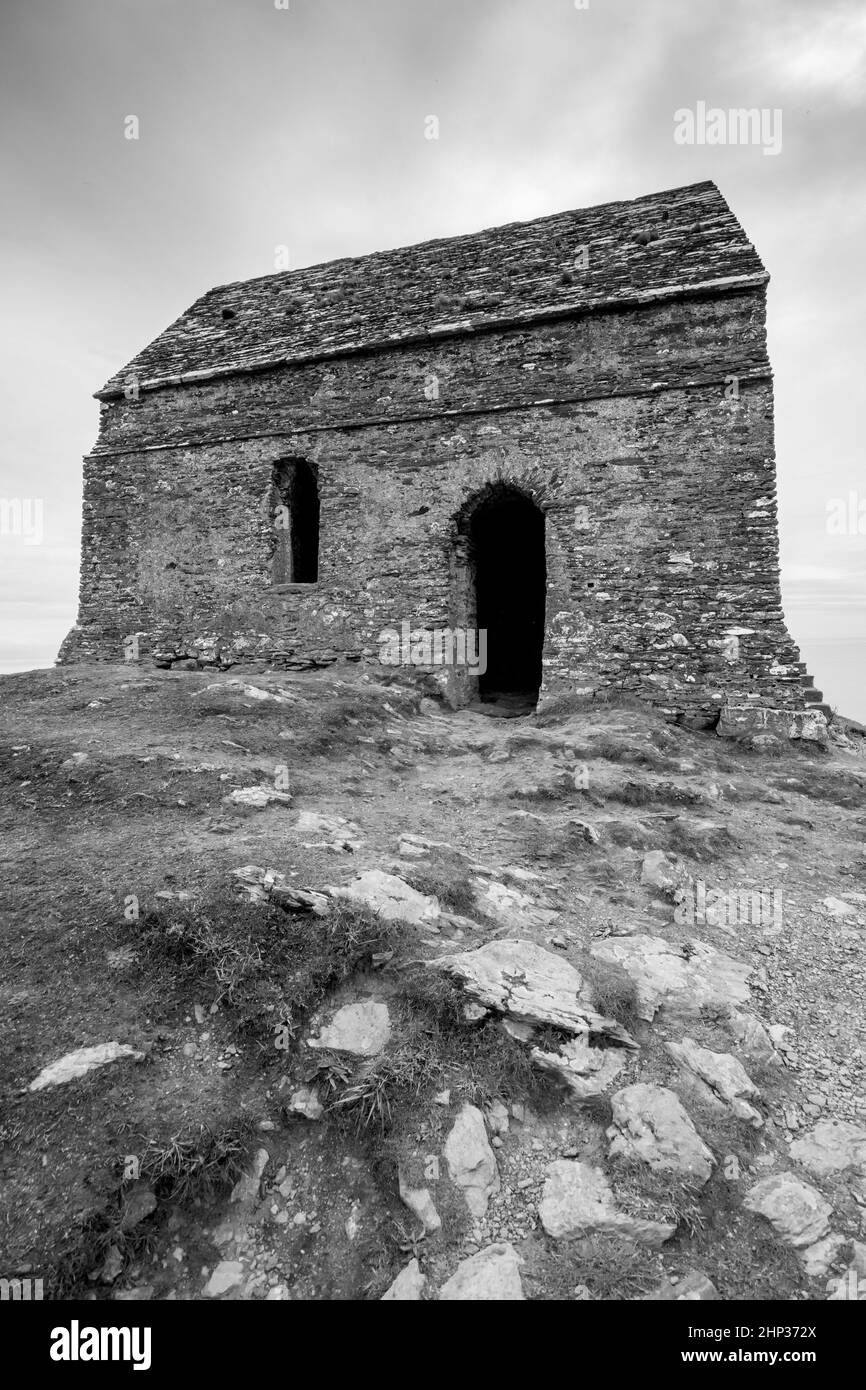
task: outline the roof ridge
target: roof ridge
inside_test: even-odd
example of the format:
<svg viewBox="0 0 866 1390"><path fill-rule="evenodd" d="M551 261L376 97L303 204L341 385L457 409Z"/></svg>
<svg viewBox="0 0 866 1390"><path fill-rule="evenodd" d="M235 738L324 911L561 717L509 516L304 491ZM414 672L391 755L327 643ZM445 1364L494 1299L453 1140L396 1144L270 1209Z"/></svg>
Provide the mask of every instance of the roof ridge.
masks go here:
<svg viewBox="0 0 866 1390"><path fill-rule="evenodd" d="M713 189L722 200L730 213L730 208L715 181L709 179L640 196L634 199L613 200L578 208L567 208L555 213L546 213L536 218L518 219L505 223L490 224L474 231L404 243L393 247L320 261L284 271L276 271L235 281L228 281L212 287L200 299L216 294L220 291L246 285L265 282L331 266L348 265L356 262L397 255L403 251L413 251L480 238L489 233L507 233L517 228L541 226L562 218L578 215L588 216L602 210L620 207L632 207L673 195L700 189Z"/></svg>
<svg viewBox="0 0 866 1390"><path fill-rule="evenodd" d="M210 288L95 394L104 400L122 394L134 380L141 389L153 390L171 384L390 347L527 322L644 303L674 294L753 286L769 278L758 256L715 182L707 180L630 199L567 210L537 218L279 272Z"/></svg>

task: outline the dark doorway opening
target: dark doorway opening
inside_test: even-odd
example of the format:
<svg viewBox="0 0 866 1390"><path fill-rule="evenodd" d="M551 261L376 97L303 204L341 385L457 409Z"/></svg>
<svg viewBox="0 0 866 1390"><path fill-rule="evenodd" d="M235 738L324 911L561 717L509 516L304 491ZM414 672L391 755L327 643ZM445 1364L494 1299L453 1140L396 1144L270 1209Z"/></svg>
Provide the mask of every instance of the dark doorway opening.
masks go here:
<svg viewBox="0 0 866 1390"><path fill-rule="evenodd" d="M494 489L475 507L470 524L470 538L474 572L477 628L486 631L487 667L479 677L478 693L482 702L493 703L517 712L535 706L541 684L545 615L546 575L544 514L531 500L517 490L503 485Z"/></svg>
<svg viewBox="0 0 866 1390"><path fill-rule="evenodd" d="M315 583L318 577L319 525L320 510L317 475L314 469L305 459L283 461L274 467L272 491L275 544L273 558L273 583Z"/></svg>

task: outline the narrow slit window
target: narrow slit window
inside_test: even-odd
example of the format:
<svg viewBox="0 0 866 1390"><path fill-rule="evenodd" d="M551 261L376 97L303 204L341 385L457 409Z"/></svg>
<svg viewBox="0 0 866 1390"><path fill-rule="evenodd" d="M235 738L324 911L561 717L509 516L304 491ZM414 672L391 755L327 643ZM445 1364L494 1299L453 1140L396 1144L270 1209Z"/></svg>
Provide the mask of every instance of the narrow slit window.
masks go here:
<svg viewBox="0 0 866 1390"><path fill-rule="evenodd" d="M305 459L282 461L274 467L272 485L272 504L274 535L272 570L274 583L315 583L318 578L319 520L319 496L316 470Z"/></svg>

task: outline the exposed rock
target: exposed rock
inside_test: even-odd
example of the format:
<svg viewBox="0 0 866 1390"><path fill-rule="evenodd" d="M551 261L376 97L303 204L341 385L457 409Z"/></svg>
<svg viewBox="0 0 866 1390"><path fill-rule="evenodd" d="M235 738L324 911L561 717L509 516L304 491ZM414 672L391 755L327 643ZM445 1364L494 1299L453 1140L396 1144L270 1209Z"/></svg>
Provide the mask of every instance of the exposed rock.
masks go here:
<svg viewBox="0 0 866 1390"><path fill-rule="evenodd" d="M192 692L191 698L195 699L207 695L217 694L236 699L241 697L256 702L271 702L281 704L296 703L297 697L287 691L270 691L235 678L232 678L221 682L210 684Z"/></svg>
<svg viewBox="0 0 866 1390"><path fill-rule="evenodd" d="M477 934L481 929L480 924L473 919L451 911L443 910L440 914L439 922L442 933L456 940L460 940L467 935Z"/></svg>
<svg viewBox="0 0 866 1390"><path fill-rule="evenodd" d="M837 897L830 896L822 900L821 905L825 913L834 918L843 919L857 915L858 909L853 905Z"/></svg>
<svg viewBox="0 0 866 1390"><path fill-rule="evenodd" d="M680 1043L670 1042L666 1044L667 1051L674 1059L687 1083L707 1105L730 1110L737 1118L747 1121L755 1128L763 1127L763 1117L749 1102L750 1098L758 1098L760 1093L740 1062L730 1054L714 1052L698 1045L693 1039L686 1037Z"/></svg>
<svg viewBox="0 0 866 1390"><path fill-rule="evenodd" d="M121 1230L126 1231L133 1229L155 1211L157 1206L157 1199L154 1193L146 1182L136 1182L123 1191L122 1198Z"/></svg>
<svg viewBox="0 0 866 1390"><path fill-rule="evenodd" d="M367 999L343 1006L337 1011L330 1023L321 1029L318 1037L308 1039L309 1047L349 1053L358 1056L376 1056L382 1051L390 1038L391 1028L389 1011L385 1003L374 999Z"/></svg>
<svg viewBox="0 0 866 1390"><path fill-rule="evenodd" d="M777 708L768 708L752 704L725 703L722 708L716 728L716 734L721 737L748 738L756 739L767 733L781 740L793 740L800 739L821 744L827 744L829 736L826 716L819 710L792 710Z"/></svg>
<svg viewBox="0 0 866 1390"><path fill-rule="evenodd" d="M444 1154L451 1180L462 1189L470 1212L476 1219L485 1215L490 1196L499 1189L500 1181L495 1155L488 1142L484 1118L480 1110L466 1103L458 1114L444 1147Z"/></svg>
<svg viewBox="0 0 866 1390"><path fill-rule="evenodd" d="M467 992L482 1004L508 1015L511 1020L532 1024L548 1023L575 1033L589 1032L606 1036L632 1047L636 1046L621 1025L596 1013L589 1002L590 988L576 969L564 958L526 940L504 939L489 942L472 952L441 957L429 965L461 980Z"/></svg>
<svg viewBox="0 0 866 1390"><path fill-rule="evenodd" d="M614 1094L612 1104L613 1123L606 1132L611 1142L609 1153L612 1158L618 1155L642 1159L652 1170L668 1170L690 1176L702 1186L710 1179L714 1165L713 1155L697 1132L690 1118L675 1093L663 1087L637 1082Z"/></svg>
<svg viewBox="0 0 866 1390"><path fill-rule="evenodd" d="M403 857L426 857L432 849L454 850L454 846L449 842L429 839L424 837L405 832L399 838L398 850Z"/></svg>
<svg viewBox="0 0 866 1390"><path fill-rule="evenodd" d="M501 1100L495 1100L485 1109L485 1117L491 1133L498 1135L508 1134L509 1129L509 1118L508 1109Z"/></svg>
<svg viewBox="0 0 866 1390"><path fill-rule="evenodd" d="M430 1234L439 1229L442 1223L428 1188L415 1188L410 1185L405 1177L402 1166L398 1166L398 1185L399 1195L404 1204L409 1208L421 1223L425 1231Z"/></svg>
<svg viewBox="0 0 866 1390"><path fill-rule="evenodd" d="M565 1043L555 1052L545 1052L535 1046L531 1051L532 1060L544 1070L554 1074L566 1084L576 1099L583 1100L591 1096L601 1094L608 1089L625 1064L627 1055L623 1049L590 1047L586 1036L579 1036Z"/></svg>
<svg viewBox="0 0 866 1390"><path fill-rule="evenodd" d="M519 1042L526 1043L531 1042L536 1030L532 1024L520 1022L505 1016L500 1022L500 1026L508 1036Z"/></svg>
<svg viewBox="0 0 866 1390"><path fill-rule="evenodd" d="M802 1250L802 1256L805 1273L811 1277L820 1277L826 1275L837 1260L841 1251L848 1243L844 1236L837 1234L831 1234Z"/></svg>
<svg viewBox="0 0 866 1390"><path fill-rule="evenodd" d="M336 887L327 889L334 896L361 904L386 920L400 920L415 924L429 925L436 922L441 914L437 898L420 893L399 877L374 869L361 874L346 887Z"/></svg>
<svg viewBox="0 0 866 1390"><path fill-rule="evenodd" d="M273 803L287 805L291 803L292 798L290 793L264 785L260 785L233 790L225 800L232 804L246 806L255 809L264 809Z"/></svg>
<svg viewBox="0 0 866 1390"><path fill-rule="evenodd" d="M599 843L601 837L600 833L596 827L590 823L582 819L572 817L567 820L566 827L577 833L578 836L589 844L594 844Z"/></svg>
<svg viewBox="0 0 866 1390"><path fill-rule="evenodd" d="M91 1281L109 1284L114 1283L123 1271L124 1261L123 1255L119 1247L113 1244L109 1246L103 1262L96 1275L90 1274Z"/></svg>
<svg viewBox="0 0 866 1390"><path fill-rule="evenodd" d="M251 1208L258 1200L262 1177L270 1158L268 1150L262 1147L256 1151L249 1169L236 1183L231 1193L230 1202L234 1204L239 1204L245 1208Z"/></svg>
<svg viewBox="0 0 866 1390"><path fill-rule="evenodd" d="M717 1301L720 1296L716 1288L706 1275L698 1271L690 1270L685 1276L675 1282L666 1277L656 1290L641 1301Z"/></svg>
<svg viewBox="0 0 866 1390"><path fill-rule="evenodd" d="M866 1172L866 1128L845 1120L831 1119L818 1123L809 1133L791 1143L790 1158L800 1164L819 1177L829 1176L852 1167Z"/></svg>
<svg viewBox="0 0 866 1390"><path fill-rule="evenodd" d="M144 1054L130 1046L114 1041L76 1049L43 1069L35 1079L30 1083L29 1090L33 1092L65 1083L80 1078L96 1068L125 1057L141 1060Z"/></svg>
<svg viewBox="0 0 866 1390"><path fill-rule="evenodd" d="M418 1259L413 1259L397 1276L388 1289L382 1296L381 1301L421 1301L427 1282L426 1276L421 1273Z"/></svg>
<svg viewBox="0 0 866 1390"><path fill-rule="evenodd" d="M309 912L322 917L331 911L331 902L326 894L307 889L297 888L287 882L285 875L275 870L262 868L255 865L245 865L231 871L237 880L239 889L247 894L248 899L253 902L273 901L286 910L299 913Z"/></svg>
<svg viewBox="0 0 866 1390"><path fill-rule="evenodd" d="M323 838L305 846L309 848L323 847L340 852L354 852L362 847L363 843L358 825L342 817L329 817L310 810L299 811L296 828L300 835L317 835Z"/></svg>
<svg viewBox="0 0 866 1390"><path fill-rule="evenodd" d="M203 1291L205 1297L218 1297L236 1287L244 1280L246 1273L243 1263L236 1261L222 1261L216 1267Z"/></svg>
<svg viewBox="0 0 866 1390"><path fill-rule="evenodd" d="M610 938L592 945L591 952L594 956L622 967L633 981L637 991L640 1015L650 1022L661 1007L669 1014L690 1017L698 1016L704 1007L722 1008L747 1002L750 996L747 982L751 968L738 962L704 942L693 941L684 946L646 935Z"/></svg>
<svg viewBox="0 0 866 1390"><path fill-rule="evenodd" d="M500 882L477 878L475 882L476 905L481 912L513 930L547 925L557 917L555 910L539 905L527 894Z"/></svg>
<svg viewBox="0 0 866 1390"><path fill-rule="evenodd" d="M292 1093L288 1106L290 1112L299 1114L312 1121L320 1119L325 1110L315 1088L302 1087Z"/></svg>
<svg viewBox="0 0 866 1390"><path fill-rule="evenodd" d="M777 1055L789 1066L797 1066L798 1058L794 1030L787 1026L779 1024L769 1025L767 1032L771 1043L777 1051Z"/></svg>
<svg viewBox="0 0 866 1390"><path fill-rule="evenodd" d="M768 1219L780 1237L788 1244L800 1248L812 1245L827 1235L832 1208L818 1191L790 1172L764 1178L750 1189L744 1200L744 1205L750 1210Z"/></svg>
<svg viewBox="0 0 866 1390"><path fill-rule="evenodd" d="M769 1034L760 1021L754 1015L730 1007L725 1017L725 1023L739 1049L748 1060L773 1065L781 1065L781 1059L773 1044Z"/></svg>
<svg viewBox="0 0 866 1390"><path fill-rule="evenodd" d="M643 885L668 892L676 888L687 876L686 871L676 860L671 858L663 850L654 850L647 853L642 860L640 880Z"/></svg>
<svg viewBox="0 0 866 1390"><path fill-rule="evenodd" d="M498 1243L485 1248L461 1262L455 1273L442 1287L438 1298L443 1301L522 1301L524 1297L519 1271L520 1261L516 1251L510 1243Z"/></svg>
<svg viewBox="0 0 866 1390"><path fill-rule="evenodd" d="M539 1208L540 1221L548 1235L558 1238L606 1233L619 1234L655 1248L674 1235L675 1224L657 1222L632 1216L617 1209L612 1189L602 1170L579 1160L555 1160L549 1167Z"/></svg>

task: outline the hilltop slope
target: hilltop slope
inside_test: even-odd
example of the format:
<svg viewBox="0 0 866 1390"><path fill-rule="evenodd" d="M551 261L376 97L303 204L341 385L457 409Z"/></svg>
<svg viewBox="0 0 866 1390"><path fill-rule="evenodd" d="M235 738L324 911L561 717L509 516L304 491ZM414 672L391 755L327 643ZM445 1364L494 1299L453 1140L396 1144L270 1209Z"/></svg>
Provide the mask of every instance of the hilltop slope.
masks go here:
<svg viewBox="0 0 866 1390"><path fill-rule="evenodd" d="M863 955L866 936L866 759L855 735L823 752L790 746L763 752L669 726L650 710L609 706L510 721L445 710L399 683L378 684L354 668L292 676L77 667L3 678L0 747L3 789L2 1173L7 1196L3 1268L44 1276L52 1293L115 1297L380 1298L403 1270L395 1297L672 1298L686 1277L723 1298L827 1298L829 1284L866 1257L866 1093L864 1083ZM74 1079L30 1089L42 1070L77 1049L109 1042L131 1051ZM713 889L726 894L713 921Z"/></svg>

